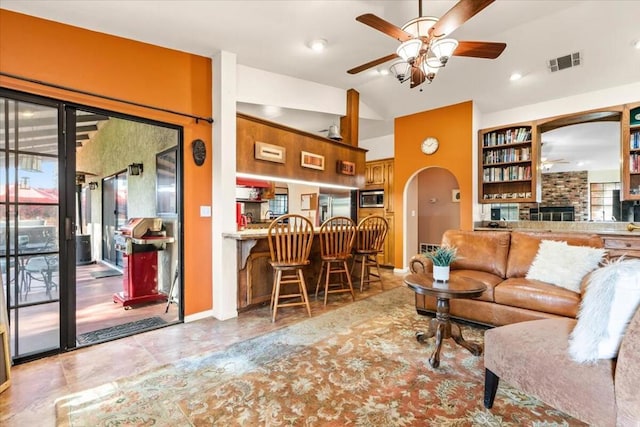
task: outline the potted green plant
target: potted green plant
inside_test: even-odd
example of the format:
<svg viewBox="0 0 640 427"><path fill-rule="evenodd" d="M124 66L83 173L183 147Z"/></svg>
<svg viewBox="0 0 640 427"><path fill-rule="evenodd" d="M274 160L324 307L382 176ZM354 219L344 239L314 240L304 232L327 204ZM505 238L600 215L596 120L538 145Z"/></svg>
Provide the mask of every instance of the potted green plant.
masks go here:
<svg viewBox="0 0 640 427"><path fill-rule="evenodd" d="M424 255L427 259L431 260L433 265L433 276L436 281L446 281L449 279L450 267L451 263L457 259L457 248L455 247L443 245L429 252L425 252Z"/></svg>

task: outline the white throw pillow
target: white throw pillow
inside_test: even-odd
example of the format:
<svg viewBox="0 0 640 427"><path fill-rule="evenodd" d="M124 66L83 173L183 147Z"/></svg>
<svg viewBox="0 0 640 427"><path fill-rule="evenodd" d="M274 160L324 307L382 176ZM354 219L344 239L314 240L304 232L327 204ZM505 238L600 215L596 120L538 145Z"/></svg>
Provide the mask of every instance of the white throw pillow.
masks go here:
<svg viewBox="0 0 640 427"><path fill-rule="evenodd" d="M538 280L562 287L580 294L580 284L585 275L597 268L605 253L605 249L601 248L595 248L584 246L575 246L569 245L564 241L542 240L535 258L526 276L527 279L531 279Z"/></svg>
<svg viewBox="0 0 640 427"><path fill-rule="evenodd" d="M640 260L620 260L612 262L592 273L588 280L586 291L580 306L577 323L571 334L569 345L569 353L572 359L578 362L585 363L595 362L599 359L610 359L616 357L627 326L640 304Z"/></svg>

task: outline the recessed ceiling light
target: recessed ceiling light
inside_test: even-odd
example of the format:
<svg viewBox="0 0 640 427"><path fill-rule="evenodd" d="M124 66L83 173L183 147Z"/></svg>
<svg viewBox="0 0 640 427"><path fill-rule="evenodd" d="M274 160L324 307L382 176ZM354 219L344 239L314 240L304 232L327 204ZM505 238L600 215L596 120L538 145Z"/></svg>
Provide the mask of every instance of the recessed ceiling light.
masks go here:
<svg viewBox="0 0 640 427"><path fill-rule="evenodd" d="M268 118L278 117L282 114L282 110L279 106L265 105L261 108L263 108L263 112Z"/></svg>
<svg viewBox="0 0 640 427"><path fill-rule="evenodd" d="M310 42L309 47L313 50L317 52L320 52L324 50L327 44L327 40L323 39L315 39Z"/></svg>
<svg viewBox="0 0 640 427"><path fill-rule="evenodd" d="M511 81L515 81L520 79L522 78L522 74L515 72L511 74L510 79Z"/></svg>
<svg viewBox="0 0 640 427"><path fill-rule="evenodd" d="M633 44L634 48L639 49L640 49L640 39L636 41Z"/></svg>
<svg viewBox="0 0 640 427"><path fill-rule="evenodd" d="M378 72L380 75L385 75L383 76L389 75L390 72L389 71L387 68L382 68L384 69L379 69Z"/></svg>

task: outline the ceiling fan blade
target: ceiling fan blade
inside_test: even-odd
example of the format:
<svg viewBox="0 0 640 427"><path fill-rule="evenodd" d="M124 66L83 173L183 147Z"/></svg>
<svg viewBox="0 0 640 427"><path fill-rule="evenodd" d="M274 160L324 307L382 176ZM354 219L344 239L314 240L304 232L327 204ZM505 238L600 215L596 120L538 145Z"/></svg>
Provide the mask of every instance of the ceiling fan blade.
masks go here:
<svg viewBox="0 0 640 427"><path fill-rule="evenodd" d="M399 56L395 53L382 57L346 71L350 74L356 74L368 69L374 67L383 63L391 60Z"/></svg>
<svg viewBox="0 0 640 427"><path fill-rule="evenodd" d="M399 41L403 42L412 38L411 34L404 31L398 27L373 14L368 13L357 17L356 16L356 20L360 22L384 33L398 40Z"/></svg>
<svg viewBox="0 0 640 427"><path fill-rule="evenodd" d="M443 15L435 25L429 31L431 37L443 37L449 34L459 27L465 22L470 19L496 0L461 0Z"/></svg>
<svg viewBox="0 0 640 427"><path fill-rule="evenodd" d="M421 68L417 67L413 66L415 67L412 67L411 83L410 87L412 88L416 87L420 85L425 81L426 77L424 73Z"/></svg>
<svg viewBox="0 0 640 427"><path fill-rule="evenodd" d="M453 54L455 56L474 57L476 58L495 59L503 52L506 47L506 43L493 42L471 41L460 41L456 49Z"/></svg>

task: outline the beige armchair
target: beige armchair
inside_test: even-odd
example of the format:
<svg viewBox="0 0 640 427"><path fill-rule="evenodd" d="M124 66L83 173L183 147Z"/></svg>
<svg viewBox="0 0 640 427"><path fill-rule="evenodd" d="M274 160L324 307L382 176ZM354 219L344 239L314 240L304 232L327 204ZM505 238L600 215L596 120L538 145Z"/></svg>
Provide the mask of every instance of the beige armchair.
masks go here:
<svg viewBox="0 0 640 427"><path fill-rule="evenodd" d="M578 364L569 357L568 340L577 320L564 318L527 321L491 329L485 332L485 382L484 405L490 409L493 405L499 379L582 421L595 426L640 426L640 394L637 389L640 382L640 309L638 309L627 328L617 360L600 359L596 364Z"/></svg>

